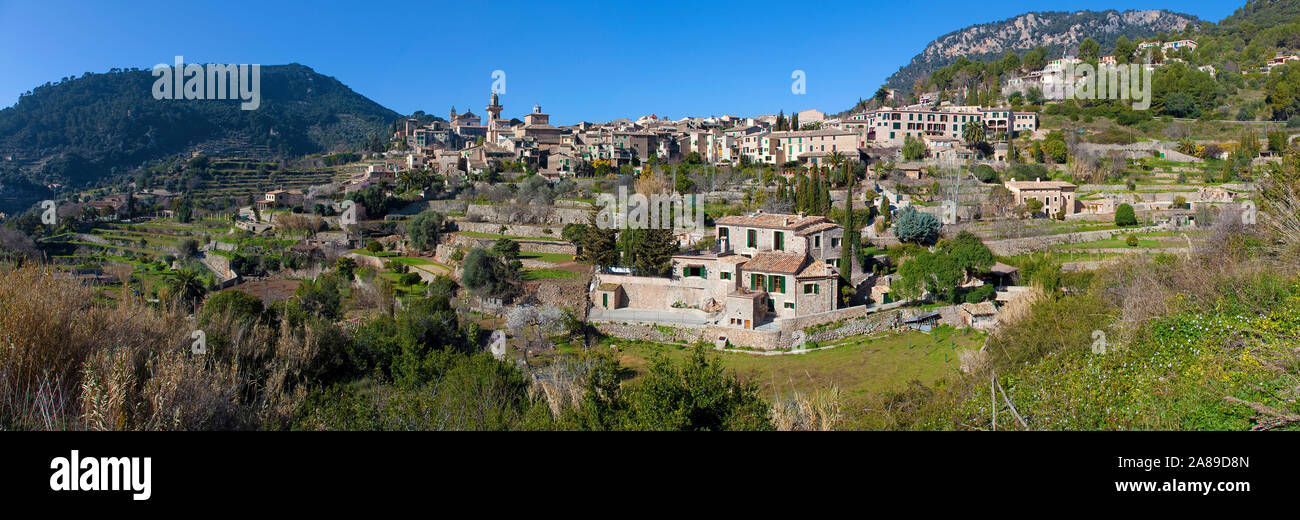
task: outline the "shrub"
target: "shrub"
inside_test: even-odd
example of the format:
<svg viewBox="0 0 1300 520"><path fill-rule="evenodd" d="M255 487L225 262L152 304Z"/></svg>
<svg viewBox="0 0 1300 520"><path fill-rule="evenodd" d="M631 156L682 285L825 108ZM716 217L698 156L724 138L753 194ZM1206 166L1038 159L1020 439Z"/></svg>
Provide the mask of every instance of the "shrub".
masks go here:
<svg viewBox="0 0 1300 520"><path fill-rule="evenodd" d="M405 273L409 272L409 266L404 263L394 260L390 260L385 262L385 268L396 273Z"/></svg>
<svg viewBox="0 0 1300 520"><path fill-rule="evenodd" d="M937 241L941 224L935 216L930 214L921 212L909 206L898 213L895 225L895 233L900 241L925 245L930 245Z"/></svg>
<svg viewBox="0 0 1300 520"><path fill-rule="evenodd" d="M1128 235L1125 243L1129 247L1137 247L1139 244L1138 238L1135 235L1131 234Z"/></svg>
<svg viewBox="0 0 1300 520"><path fill-rule="evenodd" d="M406 232L410 238L411 246L420 251L431 251L435 249L439 241L440 235L444 226L444 219L442 215L432 211L426 210L415 216L407 227Z"/></svg>
<svg viewBox="0 0 1300 520"><path fill-rule="evenodd" d="M979 181L986 183L996 182L998 179L998 175L996 170L987 164L981 164L976 166L972 169L972 173Z"/></svg>
<svg viewBox="0 0 1300 520"><path fill-rule="evenodd" d="M1116 209L1115 218L1115 224L1119 226L1130 226L1138 224L1133 206L1129 204L1122 204Z"/></svg>
<svg viewBox="0 0 1300 520"><path fill-rule="evenodd" d="M986 284L968 292L965 296L965 301L968 303L977 303L993 299L996 295L996 288L991 284Z"/></svg>

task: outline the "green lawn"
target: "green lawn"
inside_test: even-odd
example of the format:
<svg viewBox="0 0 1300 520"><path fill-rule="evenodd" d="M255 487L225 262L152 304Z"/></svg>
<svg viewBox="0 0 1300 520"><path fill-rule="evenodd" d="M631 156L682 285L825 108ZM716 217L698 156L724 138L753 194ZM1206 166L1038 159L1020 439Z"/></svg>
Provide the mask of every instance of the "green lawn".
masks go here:
<svg viewBox="0 0 1300 520"><path fill-rule="evenodd" d="M929 333L914 331L889 335L873 339L866 336L853 336L834 344L834 348L806 353L770 356L725 352L718 353L726 370L760 384L762 396L769 399L798 392L810 392L836 386L841 390L842 411L846 418L843 428L873 428L874 424L866 409L871 406L873 396L903 390L913 379L929 384L942 377L955 374L959 367L958 352L963 349L978 349L983 343L985 334L942 326ZM609 339L620 347L620 362L634 371L633 380L643 375L654 355L663 354L674 360L688 356L691 347Z"/></svg>
<svg viewBox="0 0 1300 520"><path fill-rule="evenodd" d="M526 270L523 274L523 279L531 281L533 280L554 279L569 279L579 277L579 274L574 272L555 269L535 269L531 270Z"/></svg>
<svg viewBox="0 0 1300 520"><path fill-rule="evenodd" d="M552 263L564 263L571 262L575 259L573 255L554 253L521 252L519 256L522 259L535 259Z"/></svg>
<svg viewBox="0 0 1300 520"><path fill-rule="evenodd" d="M1115 238L1104 240L1100 240L1070 244L1065 244L1054 246L1054 249L1120 249L1129 248L1126 241L1127 235L1125 235L1121 238ZM1139 235L1138 245L1134 248L1155 248L1178 247L1176 244L1143 238Z"/></svg>

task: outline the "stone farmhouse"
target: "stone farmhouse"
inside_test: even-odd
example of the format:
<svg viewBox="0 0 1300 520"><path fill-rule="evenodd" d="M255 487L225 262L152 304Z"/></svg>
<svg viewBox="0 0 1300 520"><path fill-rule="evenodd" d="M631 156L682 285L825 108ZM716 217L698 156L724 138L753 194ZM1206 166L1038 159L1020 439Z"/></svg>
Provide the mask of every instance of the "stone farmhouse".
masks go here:
<svg viewBox="0 0 1300 520"><path fill-rule="evenodd" d="M1075 199L1076 185L1067 182L1035 180L1031 181L1018 181L1014 180L1005 183L1005 187L1014 195L1016 205L1022 204L1029 199L1036 199L1043 203L1043 211L1050 216L1059 213L1070 215L1078 212Z"/></svg>
<svg viewBox="0 0 1300 520"><path fill-rule="evenodd" d="M745 329L752 329L774 321L822 313L836 309L839 259L843 229L825 217L761 213L718 219L718 251L697 251L674 255L671 277L661 278L602 273L593 285L592 303L600 310L633 309L668 311L676 309L697 309L710 314L717 325Z"/></svg>

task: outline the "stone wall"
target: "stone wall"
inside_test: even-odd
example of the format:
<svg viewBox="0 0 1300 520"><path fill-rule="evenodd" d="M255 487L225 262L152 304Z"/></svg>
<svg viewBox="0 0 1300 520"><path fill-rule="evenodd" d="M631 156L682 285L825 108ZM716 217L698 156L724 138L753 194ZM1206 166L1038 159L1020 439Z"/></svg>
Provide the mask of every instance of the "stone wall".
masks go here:
<svg viewBox="0 0 1300 520"><path fill-rule="evenodd" d="M553 237L559 241L563 230L563 226L556 226L517 224L503 224L488 222L474 222L464 219L457 219L454 224L457 230L470 232L492 234L501 234L509 236L538 237ZM507 228L503 233L501 229L503 225Z"/></svg>
<svg viewBox="0 0 1300 520"><path fill-rule="evenodd" d="M903 310L892 310L879 312L863 316L851 318L840 326L806 335L805 340L811 342L828 343L850 336L875 333L893 329L901 324Z"/></svg>
<svg viewBox="0 0 1300 520"><path fill-rule="evenodd" d="M668 278L607 274L601 274L597 283L610 283L621 284L628 297L627 308L636 309L659 310L670 309L674 303L681 302L690 305L699 305L712 294L707 288L701 285L692 286L691 281Z"/></svg>
<svg viewBox="0 0 1300 520"><path fill-rule="evenodd" d="M466 212L469 205L468 201L462 200L432 200L426 202L428 209L445 214L454 212L459 213Z"/></svg>
<svg viewBox="0 0 1300 520"><path fill-rule="evenodd" d="M590 210L583 208L568 208L548 206L504 204L496 205L472 204L466 208L466 218L471 221L488 222L500 224L527 224L556 226L560 227L569 223L585 223L589 220Z"/></svg>
<svg viewBox="0 0 1300 520"><path fill-rule="evenodd" d="M521 252L544 253L554 253L572 255L577 255L577 247L570 243L561 241L518 240ZM439 251L443 250L444 245L450 247L445 251L448 255L458 246L468 249L478 248L491 249L498 239L488 238L479 238L458 234L454 234L448 243L439 246ZM437 257L444 258L440 252Z"/></svg>
<svg viewBox="0 0 1300 520"><path fill-rule="evenodd" d="M588 289L591 278L589 274L570 279L556 279L533 282L529 282L528 292L535 294L539 302L545 306L570 309L581 319L585 320L590 306L588 300Z"/></svg>
<svg viewBox="0 0 1300 520"><path fill-rule="evenodd" d="M1006 256L1013 256L1045 250L1057 245L1063 245L1109 239L1118 234L1128 234L1150 232L1163 230L1162 226L1147 226L1149 227L1090 231L988 241L984 242L995 255Z"/></svg>
<svg viewBox="0 0 1300 520"><path fill-rule="evenodd" d="M654 326L646 325L623 324L614 322L599 322L592 325L603 334L625 339L638 340L666 343L692 343L703 337L701 328L682 325L671 326L665 325Z"/></svg>
<svg viewBox="0 0 1300 520"><path fill-rule="evenodd" d="M774 350L780 348L790 348L781 346L784 344L793 345L794 341L793 334L778 330L766 330L744 329L712 325L706 328L704 337L711 345L719 338L725 337L729 345L762 350ZM787 337L786 341L782 341L783 336Z"/></svg>

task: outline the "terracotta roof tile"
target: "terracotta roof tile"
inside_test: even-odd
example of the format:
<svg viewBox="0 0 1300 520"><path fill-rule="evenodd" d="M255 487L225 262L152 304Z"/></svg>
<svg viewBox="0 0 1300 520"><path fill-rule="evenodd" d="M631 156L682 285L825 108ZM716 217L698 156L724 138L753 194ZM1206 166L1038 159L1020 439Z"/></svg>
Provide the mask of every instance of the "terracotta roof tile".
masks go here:
<svg viewBox="0 0 1300 520"><path fill-rule="evenodd" d="M744 271L796 274L803 265L806 258L805 254L791 253L764 252L758 254L752 259L745 263Z"/></svg>
<svg viewBox="0 0 1300 520"><path fill-rule="evenodd" d="M830 265L824 262L814 261L797 273L796 278L802 279L813 278L822 278L838 276L837 269Z"/></svg>
<svg viewBox="0 0 1300 520"><path fill-rule="evenodd" d="M824 216L806 216L802 217L798 215L770 213L758 213L749 215L737 215L727 216L717 220L718 225L796 230L809 226L826 222L831 222Z"/></svg>

